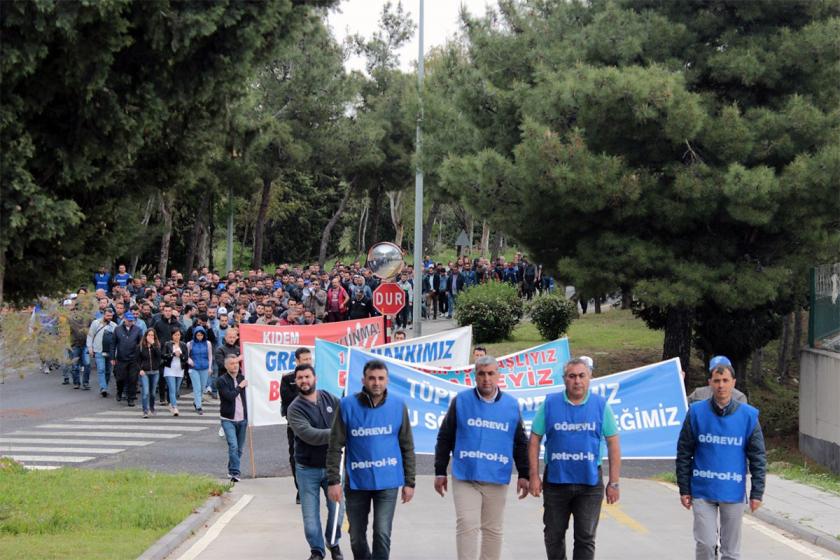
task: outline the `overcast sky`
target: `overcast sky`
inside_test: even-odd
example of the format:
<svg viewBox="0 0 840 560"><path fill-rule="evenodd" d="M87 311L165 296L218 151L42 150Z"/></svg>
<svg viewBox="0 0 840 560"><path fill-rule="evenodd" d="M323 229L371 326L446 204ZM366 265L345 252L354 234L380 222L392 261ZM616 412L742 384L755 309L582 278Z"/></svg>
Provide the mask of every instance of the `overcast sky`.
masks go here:
<svg viewBox="0 0 840 560"><path fill-rule="evenodd" d="M496 7L496 0L425 0L424 52L428 53L432 47L442 45L458 32L458 17L460 6L464 5L471 14L483 16L487 5ZM359 33L368 38L378 29L378 21L385 0L342 0L338 7L330 12L329 23L340 43L348 34ZM418 35L415 30L414 38L399 51L401 68L406 71L412 70L417 59L418 43ZM403 0L402 4L405 12L409 13L416 27L419 23L419 0ZM348 61L348 68L362 70L365 61L355 56ZM395 6L397 1L392 2Z"/></svg>

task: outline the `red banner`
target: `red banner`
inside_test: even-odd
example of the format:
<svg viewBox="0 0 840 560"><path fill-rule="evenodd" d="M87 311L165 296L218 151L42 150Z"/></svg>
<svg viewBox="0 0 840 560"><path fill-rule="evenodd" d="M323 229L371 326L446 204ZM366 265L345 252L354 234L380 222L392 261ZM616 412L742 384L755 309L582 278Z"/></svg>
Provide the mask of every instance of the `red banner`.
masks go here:
<svg viewBox="0 0 840 560"><path fill-rule="evenodd" d="M278 326L251 324L241 324L240 329L240 344L253 343L257 344L315 346L315 338L337 343L347 346L354 346L368 348L385 343L383 316L370 318L313 325L290 325Z"/></svg>

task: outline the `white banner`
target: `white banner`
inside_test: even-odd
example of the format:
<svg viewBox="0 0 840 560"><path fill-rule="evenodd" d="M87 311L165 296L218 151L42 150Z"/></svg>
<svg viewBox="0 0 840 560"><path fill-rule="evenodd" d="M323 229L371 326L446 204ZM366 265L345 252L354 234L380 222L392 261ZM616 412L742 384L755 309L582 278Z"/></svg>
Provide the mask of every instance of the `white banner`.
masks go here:
<svg viewBox="0 0 840 560"><path fill-rule="evenodd" d="M454 368L471 362L472 327L468 326L449 330L434 334L369 348L371 352L389 358L415 364L420 364L445 368Z"/></svg>
<svg viewBox="0 0 840 560"><path fill-rule="evenodd" d="M280 385L282 376L294 370L295 366L295 351L302 346L294 345L272 345L248 343L243 345L244 361L247 365L245 376L248 381L248 386L246 390L247 397L249 425L256 426L287 424L286 418L281 415ZM314 352L314 347L306 346L308 348Z"/></svg>

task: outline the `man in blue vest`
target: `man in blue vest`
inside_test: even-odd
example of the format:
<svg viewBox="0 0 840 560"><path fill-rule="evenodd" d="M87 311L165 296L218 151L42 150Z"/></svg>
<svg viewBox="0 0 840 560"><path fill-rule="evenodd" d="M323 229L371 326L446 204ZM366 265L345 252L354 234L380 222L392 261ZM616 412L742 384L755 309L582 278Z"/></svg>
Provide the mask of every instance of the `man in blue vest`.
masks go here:
<svg viewBox="0 0 840 560"><path fill-rule="evenodd" d="M736 379L730 362L725 356L717 356L710 361L709 384L712 390L712 398L692 404L686 417L677 444L676 472L682 505L687 509L694 509L694 532L697 559L715 559L719 534L720 540L720 559L725 560L740 558L741 531L746 495L747 468L752 479L748 505L753 512L762 505L766 474L766 454L763 436L758 419L758 409L732 398Z"/></svg>
<svg viewBox="0 0 840 560"><path fill-rule="evenodd" d="M461 393L452 399L439 431L435 451L435 489L443 498L448 486L447 469L452 453L453 494L456 512L456 536L457 556L459 560L494 560L500 558L501 553L505 504L514 462L517 468L519 499L526 498L529 490L528 440L525 434L518 402L514 397L500 391L498 386L500 377L496 358L485 355L476 360L474 374L475 389ZM478 540L481 532L481 545L479 553Z"/></svg>
<svg viewBox="0 0 840 560"><path fill-rule="evenodd" d="M326 460L329 498L338 503L341 498L341 453L345 449L345 503L349 524L349 533L353 555L356 560L388 560L390 553L390 537L398 490L402 486L402 502L407 503L413 498L415 481L415 461L413 437L407 409L403 401L395 396L387 394L388 371L385 363L379 360L371 360L363 367L363 391L341 399L331 430ZM374 511L372 552L366 537L371 502Z"/></svg>
<svg viewBox="0 0 840 560"><path fill-rule="evenodd" d="M530 485L531 494L537 498L544 491L544 538L548 560L564 560L566 556L565 536L570 516L574 517L574 546L573 557L577 560L593 559L595 555L595 539L603 496L609 505L619 502L620 446L614 414L604 398L589 391L592 372L588 360L578 357L569 361L564 368L565 391L548 395L535 414L529 443ZM608 452L609 464L609 480L605 490L601 467L601 444L605 438ZM539 453L543 435L546 439L545 452L546 467L543 480L539 476Z"/></svg>
<svg viewBox="0 0 840 560"><path fill-rule="evenodd" d="M102 289L106 293L110 292L111 273L106 272L105 266L100 266L99 271L95 273L93 278L94 282L94 291Z"/></svg>

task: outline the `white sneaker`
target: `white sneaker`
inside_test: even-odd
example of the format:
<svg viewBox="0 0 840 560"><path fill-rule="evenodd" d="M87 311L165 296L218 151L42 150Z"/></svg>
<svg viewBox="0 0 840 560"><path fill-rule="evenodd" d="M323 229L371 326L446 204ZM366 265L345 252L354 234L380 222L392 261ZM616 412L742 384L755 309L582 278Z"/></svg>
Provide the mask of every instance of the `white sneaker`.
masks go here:
<svg viewBox="0 0 840 560"><path fill-rule="evenodd" d="M225 436L225 434L223 428L220 427L218 433L219 437L224 438Z"/></svg>

